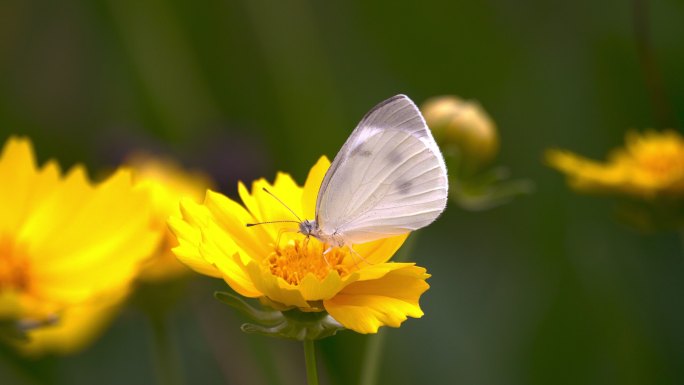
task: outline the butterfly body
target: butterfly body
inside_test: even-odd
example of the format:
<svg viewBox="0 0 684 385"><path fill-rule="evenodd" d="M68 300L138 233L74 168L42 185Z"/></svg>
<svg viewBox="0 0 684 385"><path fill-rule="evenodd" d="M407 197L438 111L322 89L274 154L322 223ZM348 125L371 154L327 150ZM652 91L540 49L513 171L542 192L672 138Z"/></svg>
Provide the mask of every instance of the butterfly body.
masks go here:
<svg viewBox="0 0 684 385"><path fill-rule="evenodd" d="M403 95L397 95L379 104L366 114L335 157L323 180L317 196L315 220L300 221L299 231L306 236L312 236L332 246L349 246L409 232L426 226L435 220L445 209L448 191L448 182L444 160L419 110L409 98Z"/></svg>
<svg viewBox="0 0 684 385"><path fill-rule="evenodd" d="M315 220L305 220L299 223L299 232L307 237L312 236L329 245L334 246L340 247L345 245L346 243L344 240L344 235L337 232L335 232L328 234L322 231Z"/></svg>

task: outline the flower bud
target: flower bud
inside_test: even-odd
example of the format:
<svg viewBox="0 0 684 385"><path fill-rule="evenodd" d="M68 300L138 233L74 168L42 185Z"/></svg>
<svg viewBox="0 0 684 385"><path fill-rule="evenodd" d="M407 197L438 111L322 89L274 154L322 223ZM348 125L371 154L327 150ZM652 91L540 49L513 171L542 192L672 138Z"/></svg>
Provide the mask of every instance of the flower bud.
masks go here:
<svg viewBox="0 0 684 385"><path fill-rule="evenodd" d="M450 153L459 156L461 163L470 165L474 168L478 168L493 160L498 150L498 137L495 123L479 104L474 101L466 101L454 96L446 95L430 98L423 104L421 110L438 143L449 157Z"/></svg>

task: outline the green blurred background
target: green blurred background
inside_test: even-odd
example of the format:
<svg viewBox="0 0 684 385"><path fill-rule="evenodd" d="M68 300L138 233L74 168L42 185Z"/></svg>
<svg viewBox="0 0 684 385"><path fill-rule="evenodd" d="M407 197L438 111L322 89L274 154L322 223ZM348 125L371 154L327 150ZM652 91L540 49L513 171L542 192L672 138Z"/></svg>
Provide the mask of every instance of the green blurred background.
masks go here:
<svg viewBox="0 0 684 385"><path fill-rule="evenodd" d="M535 193L490 211L471 213L451 205L439 221L422 231L410 259L429 269L431 287L421 301L426 316L389 331L380 374L381 384L684 384L684 255L676 232L642 233L618 222L612 200L576 195L567 189L561 176L542 164L543 149L558 145L597 158L620 144L627 128L677 128L684 111L684 2L676 0L645 2L636 19L648 21L650 46L660 72L669 107L663 114L653 107L639 58L632 1L423 1L419 2L211 0L196 2L176 0L67 0L58 2L3 0L0 11L0 142L15 133L31 136L41 160L56 157L65 167L84 161L91 172L115 165L132 148L174 156L187 166L205 169L216 177L223 192L234 197L237 179L272 178L278 170L291 172L300 183L321 153L332 157L364 113L381 100L402 92L419 103L433 95L454 94L480 101L499 126L502 146L498 162L536 185ZM240 333L242 318L210 296L224 283L194 274L172 309L172 327L182 351L182 370L187 384L277 384L269 371L278 371L281 385L304 383L301 344ZM0 356L0 384L154 384L151 328L141 311L129 306L103 336L85 351L73 356L25 360L5 351ZM356 384L367 337L343 332L320 343L323 384Z"/></svg>

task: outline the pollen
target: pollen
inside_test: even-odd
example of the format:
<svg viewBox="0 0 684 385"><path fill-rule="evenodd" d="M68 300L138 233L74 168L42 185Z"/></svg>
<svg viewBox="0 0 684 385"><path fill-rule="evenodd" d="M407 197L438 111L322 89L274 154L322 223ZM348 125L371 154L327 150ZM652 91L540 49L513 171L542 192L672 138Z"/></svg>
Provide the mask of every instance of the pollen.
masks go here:
<svg viewBox="0 0 684 385"><path fill-rule="evenodd" d="M23 291L28 287L29 279L29 267L27 258L23 254L8 238L0 238L0 290L12 290Z"/></svg>
<svg viewBox="0 0 684 385"><path fill-rule="evenodd" d="M345 262L350 254L348 248L343 248L335 247L324 255L327 245L312 239L304 239L290 241L285 247L278 248L265 260L271 273L276 276L280 277L290 284L294 285L298 285L307 274L312 274L318 279L322 281L332 272L335 271L341 276L347 276L354 268L354 264L350 265Z"/></svg>

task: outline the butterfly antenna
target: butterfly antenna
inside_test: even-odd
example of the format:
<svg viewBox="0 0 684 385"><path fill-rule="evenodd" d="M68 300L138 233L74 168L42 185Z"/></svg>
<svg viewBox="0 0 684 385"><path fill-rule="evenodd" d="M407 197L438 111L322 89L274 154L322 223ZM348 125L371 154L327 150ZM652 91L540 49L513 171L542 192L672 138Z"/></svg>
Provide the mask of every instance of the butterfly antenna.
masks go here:
<svg viewBox="0 0 684 385"><path fill-rule="evenodd" d="M300 222L292 220L279 220L277 221L270 221L254 223L247 223L246 226L249 227L266 224L279 223L300 223Z"/></svg>
<svg viewBox="0 0 684 385"><path fill-rule="evenodd" d="M264 192L268 193L270 195L280 203L288 210L298 219L298 223L299 223L303 222L301 218L288 206L281 200L267 189L265 187L263 188L262 188Z"/></svg>

